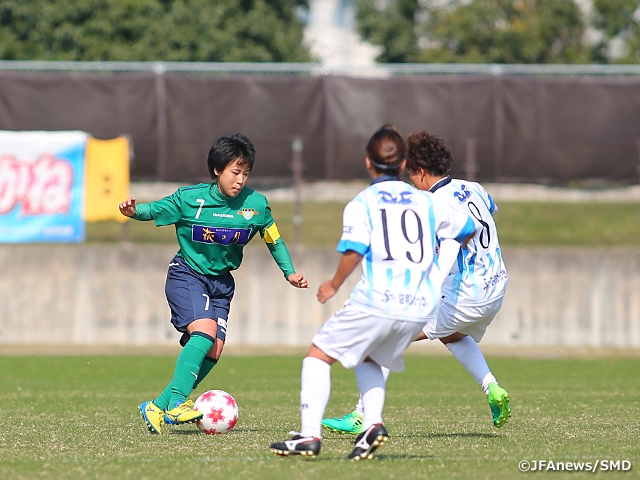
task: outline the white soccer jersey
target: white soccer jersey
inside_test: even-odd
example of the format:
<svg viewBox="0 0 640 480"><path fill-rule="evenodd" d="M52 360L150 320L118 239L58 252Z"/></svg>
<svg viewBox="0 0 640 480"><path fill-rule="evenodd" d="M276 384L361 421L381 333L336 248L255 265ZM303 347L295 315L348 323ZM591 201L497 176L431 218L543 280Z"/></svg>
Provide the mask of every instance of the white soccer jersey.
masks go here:
<svg viewBox="0 0 640 480"><path fill-rule="evenodd" d="M350 298L351 305L360 310L377 316L422 323L436 315L441 293L441 278L435 253L437 238L449 238L461 241L474 232L475 226L469 214L455 210L433 195L418 190L395 177L384 176L376 178L372 185L357 195L345 208L343 218L343 234L336 250L342 253L351 250L363 255L361 279L354 289Z"/></svg>
<svg viewBox="0 0 640 480"><path fill-rule="evenodd" d="M434 196L442 199L458 211L472 215L476 222L477 229L473 239L469 242L466 248L461 248L456 262L444 283L442 293L447 303L458 305L483 305L503 296L506 290L507 274L501 255L496 226L492 216L498 209L488 192L478 183L444 177L430 189Z"/></svg>

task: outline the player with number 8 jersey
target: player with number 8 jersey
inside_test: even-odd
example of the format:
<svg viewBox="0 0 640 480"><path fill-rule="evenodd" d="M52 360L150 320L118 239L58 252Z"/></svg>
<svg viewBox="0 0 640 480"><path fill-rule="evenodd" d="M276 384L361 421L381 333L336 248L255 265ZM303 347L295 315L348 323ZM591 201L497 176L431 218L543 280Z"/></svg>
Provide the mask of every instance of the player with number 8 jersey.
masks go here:
<svg viewBox="0 0 640 480"><path fill-rule="evenodd" d="M308 288L306 277L295 272L289 253L279 234L266 198L262 195L244 186L254 162L255 150L250 140L241 133L218 138L210 149L207 161L209 172L214 182L180 188L173 194L158 201L137 205L133 197L119 204L123 215L142 221L154 220L157 226L174 225L180 249L169 264L165 292L171 311L171 322L178 331L183 333L180 343L184 347L178 358L172 380L155 400L143 402L138 408L151 433L161 433L163 424L179 424L196 422L203 414L193 409L193 401L186 399L217 363L226 340L228 314L235 287L231 272L240 266L245 245L258 233L263 238L276 262L290 285L300 288Z"/></svg>

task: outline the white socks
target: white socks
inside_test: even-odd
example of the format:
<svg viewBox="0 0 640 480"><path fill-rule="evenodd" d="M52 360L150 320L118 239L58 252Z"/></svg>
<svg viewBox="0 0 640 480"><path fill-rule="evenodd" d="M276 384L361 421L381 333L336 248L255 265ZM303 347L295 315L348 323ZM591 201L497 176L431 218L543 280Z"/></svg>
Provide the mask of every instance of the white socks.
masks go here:
<svg viewBox="0 0 640 480"><path fill-rule="evenodd" d="M486 395L488 392L488 383L493 382L498 383L490 370L482 353L477 343L470 336L464 336L461 340L446 344L446 346L449 350L467 370L471 375L482 387Z"/></svg>
<svg viewBox="0 0 640 480"><path fill-rule="evenodd" d="M364 409L362 401L362 395L360 392L358 399L358 400L354 408L354 411L356 411L363 415L364 415ZM390 372L388 368L381 366L381 368L385 384L388 379Z"/></svg>
<svg viewBox="0 0 640 480"><path fill-rule="evenodd" d="M367 429L372 425L378 423L382 423L382 411L384 406L385 396L385 386L386 380L383 374L382 367L375 363L366 361L355 368L356 379L362 398L362 403L364 407L363 429Z"/></svg>
<svg viewBox="0 0 640 480"><path fill-rule="evenodd" d="M331 366L318 358L310 357L305 357L302 363L301 384L300 400L301 404L301 430L300 435L304 437L312 436L317 438L321 438L322 420L329 399L331 387L331 382L330 378Z"/></svg>

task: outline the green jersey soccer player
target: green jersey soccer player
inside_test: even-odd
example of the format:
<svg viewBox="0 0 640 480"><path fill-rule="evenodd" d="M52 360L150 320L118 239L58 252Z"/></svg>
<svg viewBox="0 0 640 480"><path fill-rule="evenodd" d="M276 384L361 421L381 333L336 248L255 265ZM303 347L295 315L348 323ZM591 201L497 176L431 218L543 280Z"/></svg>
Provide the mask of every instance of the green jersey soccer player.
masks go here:
<svg viewBox="0 0 640 480"><path fill-rule="evenodd" d="M173 378L163 392L154 400L144 402L138 407L151 433L161 433L163 423L179 424L196 422L203 414L193 410L193 402L186 399L218 361L225 341L229 309L235 286L231 272L241 265L244 247L257 233L264 239L274 259L291 285L300 288L308 288L308 283L304 276L295 272L289 253L273 220L270 208L264 196L244 186L254 162L255 150L249 139L240 133L227 137L218 137L208 153L208 170L214 182L181 188L171 195L155 202L137 205L134 197L122 202L119 207L122 214L137 220L154 220L157 226L174 225L180 249L169 265L165 291L171 311L171 322L183 335L180 342L184 347L177 360Z"/></svg>

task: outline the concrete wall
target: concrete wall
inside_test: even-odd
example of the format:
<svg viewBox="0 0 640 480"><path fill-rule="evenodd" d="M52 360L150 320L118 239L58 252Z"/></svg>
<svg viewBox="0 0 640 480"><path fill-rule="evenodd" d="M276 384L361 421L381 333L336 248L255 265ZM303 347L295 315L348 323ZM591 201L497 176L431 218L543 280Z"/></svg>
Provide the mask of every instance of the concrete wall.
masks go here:
<svg viewBox="0 0 640 480"><path fill-rule="evenodd" d="M0 344L153 345L173 344L178 337L169 321L169 312L164 295L164 282L167 265L175 252L174 246L106 245L35 245L13 246L0 246ZM640 347L640 250L632 248L594 249L505 248L504 255L509 274L509 285L503 309L489 329L483 343L487 345L538 346L550 345ZM341 306L358 278L353 276L333 300L321 306L314 298L318 285L333 274L339 255L330 249L305 249L292 252L297 268L310 279L311 289L303 291L289 287L264 246L247 248L244 264L234 275L237 287L229 322L228 341L230 345L306 345L322 322Z"/></svg>

